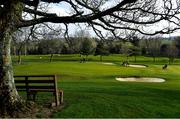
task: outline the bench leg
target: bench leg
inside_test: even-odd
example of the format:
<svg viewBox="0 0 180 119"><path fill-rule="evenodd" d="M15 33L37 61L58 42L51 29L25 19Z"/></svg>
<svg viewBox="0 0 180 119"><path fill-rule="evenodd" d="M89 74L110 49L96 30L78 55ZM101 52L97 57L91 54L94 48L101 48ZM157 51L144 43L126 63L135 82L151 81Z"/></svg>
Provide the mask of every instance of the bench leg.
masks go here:
<svg viewBox="0 0 180 119"><path fill-rule="evenodd" d="M60 105L59 98L59 94L57 90L55 93L55 98L56 106L59 106Z"/></svg>
<svg viewBox="0 0 180 119"><path fill-rule="evenodd" d="M37 92L34 92L32 93L33 97L33 101L37 100L36 99L36 96Z"/></svg>
<svg viewBox="0 0 180 119"><path fill-rule="evenodd" d="M58 106L63 103L63 90L58 90L58 91L54 93L55 97L56 106Z"/></svg>
<svg viewBox="0 0 180 119"><path fill-rule="evenodd" d="M63 97L64 93L63 95L63 90L59 90L59 94L60 100L59 99L60 103L61 105L63 102Z"/></svg>
<svg viewBox="0 0 180 119"><path fill-rule="evenodd" d="M37 92L27 92L27 100L33 100L35 102Z"/></svg>
<svg viewBox="0 0 180 119"><path fill-rule="evenodd" d="M27 100L31 100L31 97L30 92L27 92Z"/></svg>

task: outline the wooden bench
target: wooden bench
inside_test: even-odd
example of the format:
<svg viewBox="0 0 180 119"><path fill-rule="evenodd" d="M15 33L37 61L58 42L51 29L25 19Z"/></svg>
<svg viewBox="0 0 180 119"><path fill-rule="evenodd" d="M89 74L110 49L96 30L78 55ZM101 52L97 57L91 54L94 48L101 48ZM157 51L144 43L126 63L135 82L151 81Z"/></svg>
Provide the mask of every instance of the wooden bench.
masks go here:
<svg viewBox="0 0 180 119"><path fill-rule="evenodd" d="M27 100L31 100L35 101L37 93L38 92L52 92L54 94L56 106L61 105L59 104L63 103L63 91L59 89L58 90L57 84L57 80L56 75L26 75L22 76L14 76L15 78L15 84L18 91L26 91L27 95Z"/></svg>

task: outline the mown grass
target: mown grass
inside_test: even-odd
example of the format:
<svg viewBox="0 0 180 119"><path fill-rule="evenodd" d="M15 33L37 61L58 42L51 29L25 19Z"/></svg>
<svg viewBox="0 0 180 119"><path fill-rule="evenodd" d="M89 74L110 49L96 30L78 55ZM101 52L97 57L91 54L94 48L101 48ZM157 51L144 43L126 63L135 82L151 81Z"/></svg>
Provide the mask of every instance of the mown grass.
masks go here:
<svg viewBox="0 0 180 119"><path fill-rule="evenodd" d="M158 58L156 62L154 63L152 58L142 56L137 58L137 64L144 64L150 66L147 68L139 68L123 67L120 65L125 58L124 56L118 55L104 56L104 62L113 62L117 65L106 65L99 61L99 57L95 56L89 56L88 62L84 63L79 63L80 58L79 55L56 55L51 63L49 61L49 55L26 56L22 57L22 61L23 61L21 65L14 63L15 75L40 74L58 74L58 86L64 90L64 103L65 107L61 110L53 114L54 117L74 117L78 118L83 117L127 117L170 117L180 117L180 71L180 60L176 59L175 64L169 65L167 70L162 70L162 65L168 62L168 58ZM115 78L120 76L137 76L160 77L166 79L166 82L162 83L153 83L121 82L116 81ZM42 98L41 103L45 102L49 95L43 94L37 98ZM130 57L130 62L135 64L133 57ZM13 58L14 62L16 61L16 57Z"/></svg>

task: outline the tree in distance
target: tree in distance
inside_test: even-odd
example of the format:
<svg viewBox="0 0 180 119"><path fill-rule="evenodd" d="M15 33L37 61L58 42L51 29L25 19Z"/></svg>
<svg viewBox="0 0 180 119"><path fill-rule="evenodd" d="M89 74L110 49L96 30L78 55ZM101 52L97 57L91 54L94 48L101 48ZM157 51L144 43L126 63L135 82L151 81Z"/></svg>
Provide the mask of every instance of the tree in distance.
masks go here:
<svg viewBox="0 0 180 119"><path fill-rule="evenodd" d="M109 55L109 51L107 45L106 44L102 42L98 42L95 52L94 56L95 54L95 56L99 55L100 57L100 61L102 61L102 57L105 56Z"/></svg>
<svg viewBox="0 0 180 119"><path fill-rule="evenodd" d="M173 5L177 3L172 0L148 0L144 1L138 0L122 0L118 1L114 4L110 5L106 7L109 1L107 0L57 0L1 0L0 3L0 72L0 111L0 117L14 117L17 111L15 110L21 110L21 107L25 106L16 89L14 81L13 71L11 57L11 51L10 51L12 36L14 32L21 28L30 26L34 26L38 24L50 22L53 23L58 23L64 25L66 28L66 32L67 34L69 24L85 23L94 30L98 37L103 38L102 30L99 29L99 27L103 28L104 30L109 31L114 35L120 35L119 30L126 30L130 31L132 30L142 34L149 35L153 35L166 33L170 33L178 29L179 30L178 21L180 21L178 16L179 12L179 5ZM40 5L45 4L47 5L52 3L60 4L64 2L70 6L72 12L68 15L58 15L55 13L51 13L47 11L40 10ZM170 28L166 27L152 32L144 32L147 31L142 29L146 25L152 25L161 21L168 21L175 26Z"/></svg>

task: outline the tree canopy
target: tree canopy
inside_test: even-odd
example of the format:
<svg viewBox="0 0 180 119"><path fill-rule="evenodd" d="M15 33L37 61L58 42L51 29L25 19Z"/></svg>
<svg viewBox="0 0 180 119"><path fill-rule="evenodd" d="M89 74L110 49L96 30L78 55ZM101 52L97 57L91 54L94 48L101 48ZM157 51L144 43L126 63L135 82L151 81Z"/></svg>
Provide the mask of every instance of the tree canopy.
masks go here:
<svg viewBox="0 0 180 119"><path fill-rule="evenodd" d="M100 27L111 32L113 35L117 35L119 31L116 29L123 29L136 31L142 34L149 35L161 34L166 33L170 33L178 29L179 29L179 8L180 8L179 4L179 0L148 0L144 1L140 0L86 0L13 0L1 0L0 5L1 5L0 10L0 15L5 13L2 11L10 10L6 8L8 8L11 2L19 2L21 3L18 9L22 9L23 13L27 13L35 17L27 18L21 16L23 15L19 15L16 24L17 28L25 27L42 23L47 22L58 23L62 23L66 25L70 23L86 23L93 28L93 29L98 36L102 36L102 31L99 29ZM62 15L58 15L55 13L51 13L44 11L38 7L42 4L50 4L48 3L64 4L64 3L68 4L71 8L71 13L66 16ZM152 24L162 22L167 24L168 21L171 25L170 29L168 25L164 25L164 27L155 30L147 31L144 26L148 27Z"/></svg>

